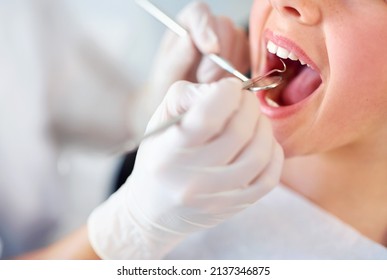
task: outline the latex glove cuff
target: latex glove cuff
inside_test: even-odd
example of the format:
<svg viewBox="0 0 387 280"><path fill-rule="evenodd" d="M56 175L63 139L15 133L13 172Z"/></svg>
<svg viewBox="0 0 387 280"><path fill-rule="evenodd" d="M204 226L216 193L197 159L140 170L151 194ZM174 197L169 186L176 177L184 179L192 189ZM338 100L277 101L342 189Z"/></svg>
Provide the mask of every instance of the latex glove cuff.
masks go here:
<svg viewBox="0 0 387 280"><path fill-rule="evenodd" d="M97 255L103 259L160 259L179 243L183 239L184 235L169 231L154 224L145 218L141 213L135 200L129 193L129 186L126 186L127 182L124 186L109 198L109 199L94 210L89 217L88 224L89 240Z"/></svg>

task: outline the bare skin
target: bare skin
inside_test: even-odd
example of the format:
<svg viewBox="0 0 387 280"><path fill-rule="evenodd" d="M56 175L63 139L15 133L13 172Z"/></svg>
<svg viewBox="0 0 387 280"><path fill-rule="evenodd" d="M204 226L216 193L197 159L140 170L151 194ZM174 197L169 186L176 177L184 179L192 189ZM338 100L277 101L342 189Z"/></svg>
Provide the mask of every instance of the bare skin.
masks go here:
<svg viewBox="0 0 387 280"><path fill-rule="evenodd" d="M387 197L387 151L383 151L382 146L372 146L380 148L374 149L373 154L368 147L366 154L354 147L348 147L339 151L331 152L323 154L290 159L286 161L283 176L283 180L284 184L293 189L351 226L370 239L387 247L387 209L386 205ZM301 177L299 170L303 170Z"/></svg>
<svg viewBox="0 0 387 280"><path fill-rule="evenodd" d="M88 239L87 230L86 226L84 226L79 229L61 240L47 247L31 252L25 254L17 257L17 259L21 259L28 260L36 259L40 260L47 259L64 260L68 259L79 260L83 259L86 260L95 260L100 259L92 248Z"/></svg>

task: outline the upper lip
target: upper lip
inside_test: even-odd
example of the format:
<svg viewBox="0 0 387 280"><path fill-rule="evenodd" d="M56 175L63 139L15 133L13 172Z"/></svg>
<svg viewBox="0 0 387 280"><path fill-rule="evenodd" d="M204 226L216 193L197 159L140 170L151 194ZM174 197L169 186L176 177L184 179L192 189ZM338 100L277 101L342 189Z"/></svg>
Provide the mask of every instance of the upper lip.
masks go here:
<svg viewBox="0 0 387 280"><path fill-rule="evenodd" d="M265 30L265 35L264 35L266 46L270 40L272 42L276 45L287 50L287 51L292 53L298 57L300 61L302 61L306 63L310 67L314 70L320 73L319 69L314 61L295 43L291 40L275 33L269 30Z"/></svg>

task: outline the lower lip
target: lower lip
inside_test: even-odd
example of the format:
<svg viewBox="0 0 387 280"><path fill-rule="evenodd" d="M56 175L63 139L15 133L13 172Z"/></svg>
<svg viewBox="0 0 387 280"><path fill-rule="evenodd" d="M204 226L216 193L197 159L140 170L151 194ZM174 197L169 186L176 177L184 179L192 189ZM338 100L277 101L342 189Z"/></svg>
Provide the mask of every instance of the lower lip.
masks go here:
<svg viewBox="0 0 387 280"><path fill-rule="evenodd" d="M295 104L287 106L273 107L268 104L265 97L267 93L266 91L261 91L256 93L256 95L260 102L261 108L262 113L271 119L282 119L287 118L295 114L303 109L309 103L311 99L315 94L318 89L311 94L306 98L299 102Z"/></svg>

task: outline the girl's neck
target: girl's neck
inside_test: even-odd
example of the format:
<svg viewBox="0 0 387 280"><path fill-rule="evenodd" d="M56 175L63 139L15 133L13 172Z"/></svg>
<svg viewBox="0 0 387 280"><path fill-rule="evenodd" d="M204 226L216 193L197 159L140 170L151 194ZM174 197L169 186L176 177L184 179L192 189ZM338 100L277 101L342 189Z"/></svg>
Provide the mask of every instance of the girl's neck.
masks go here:
<svg viewBox="0 0 387 280"><path fill-rule="evenodd" d="M285 185L299 193L334 215L360 232L369 238L387 247L387 155L377 151L379 153L372 153L369 149L365 152L347 147L334 152L327 153L303 157L294 158L286 160L282 180Z"/></svg>

